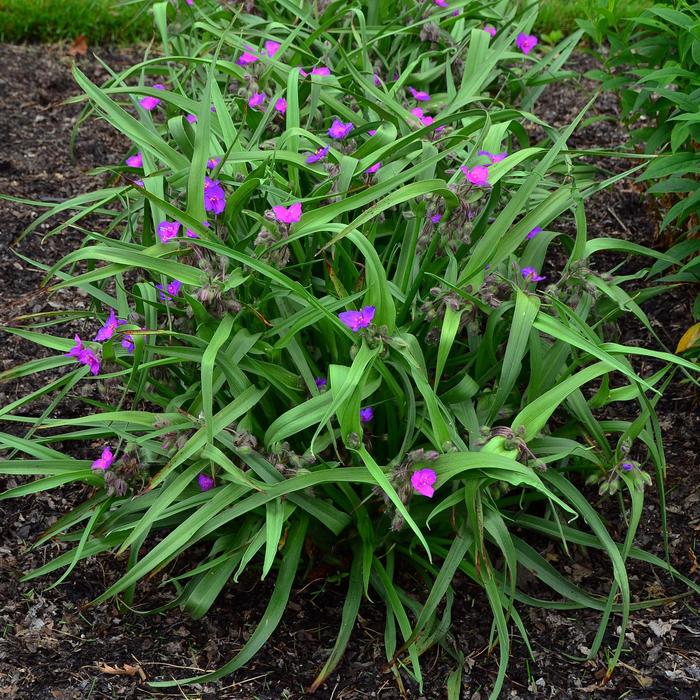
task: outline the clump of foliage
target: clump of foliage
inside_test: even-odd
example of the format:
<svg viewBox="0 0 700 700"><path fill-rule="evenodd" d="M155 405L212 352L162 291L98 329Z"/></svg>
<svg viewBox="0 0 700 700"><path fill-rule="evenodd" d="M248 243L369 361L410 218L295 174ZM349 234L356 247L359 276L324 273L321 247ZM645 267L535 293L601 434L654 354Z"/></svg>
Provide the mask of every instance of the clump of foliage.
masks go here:
<svg viewBox="0 0 700 700"><path fill-rule="evenodd" d="M677 0L673 3L657 3L640 14L617 24L618 32L609 32L609 19L603 15L591 22L579 22L599 43L606 39L610 49L603 54L604 70L594 72L595 76L603 79L602 88L620 92L623 118L631 130L631 144L643 147L646 154L655 156L640 179L646 181L658 181L649 188L650 193L658 195L676 195L678 201L664 214L662 229L674 221L678 226L687 222L691 232L698 230L697 212L700 207L700 155L697 150L700 139L700 115L697 110L700 97L700 1Z"/></svg>
<svg viewBox="0 0 700 700"><path fill-rule="evenodd" d="M0 433L0 472L33 477L1 497L16 497L78 481L93 487L92 496L45 534L74 546L27 577L63 571L60 582L86 557L127 553L124 575L96 599L120 598L138 608L138 582L157 573L173 591L172 604L204 616L222 589L251 568L276 582L263 619L238 654L218 671L179 683L217 679L245 665L271 635L309 558L335 568L347 582L347 596L336 644L313 686L322 684L343 655L364 598L386 607L385 648L393 673L422 683L421 654L438 643L457 660L449 695L458 698L462 658L448 633L457 572L480 584L492 612L500 668L490 697L499 697L509 658L511 625L528 641L520 611L524 605L601 611L601 623L589 656L600 653L611 617L623 629L608 659L610 672L620 656L631 609L659 601L633 603L625 563L634 558L674 572L665 561L633 547L646 487L655 480L663 504L664 454L654 405L677 369L695 366L664 351L620 345L609 333L611 322L629 310L649 326L621 274L595 272L590 258L606 250L668 258L626 241L588 238L583 200L628 174L602 180L565 145L584 113L561 133L502 100L503 95L532 103L564 63L577 37L565 40L542 60L531 32L536 10L517 15L508 1L487 8L463 3L281 3L209 3L151 4L165 55L143 61L98 88L75 67L74 73L91 106L135 145L114 185L50 208L29 230L62 212L71 213L49 236L70 227L85 231L85 244L45 271L49 289L80 288L91 300L90 311L26 319L8 330L56 353L4 372L6 379L63 368L57 380L0 410L3 419L30 426L24 438ZM528 543L528 532L599 551L609 559L610 592L601 598L568 579ZM627 527L624 542L615 542L589 498L592 484L606 500L614 494ZM535 574L558 600L537 599L517 587L520 566ZM78 418L51 417L57 404L68 394L82 396L87 412ZM639 405L634 421L602 419L599 410L619 401ZM632 368L635 355L659 361L653 376L641 376ZM559 232L552 222L569 210L575 215L576 235ZM408 592L413 580L424 581L430 592L421 604ZM87 460L51 446L57 442L89 449ZM51 398L45 410L26 416L33 400ZM532 144L526 125L540 125L544 140ZM93 212L112 223L96 232L89 223ZM202 560L186 556L196 544L209 550Z"/></svg>
<svg viewBox="0 0 700 700"><path fill-rule="evenodd" d="M700 281L700 259L697 255L700 245L698 240L700 201L700 155L698 148L700 135L700 1L676 0L671 3L656 3L638 15L633 15L621 21L607 13L602 13L588 21L578 21L598 44L604 42L609 46L599 56L603 69L591 71L591 76L601 80L602 88L619 93L622 117L631 134L630 145L643 150L651 159L638 181L650 184L647 191L661 200L664 211L660 227L662 231L672 225L681 230L690 240L681 241L668 252L679 264L677 269L663 278L664 282L696 283ZM700 321L700 295L694 305L694 318ZM697 342L684 339L679 343L679 349L692 346ZM670 266L659 261L657 271Z"/></svg>

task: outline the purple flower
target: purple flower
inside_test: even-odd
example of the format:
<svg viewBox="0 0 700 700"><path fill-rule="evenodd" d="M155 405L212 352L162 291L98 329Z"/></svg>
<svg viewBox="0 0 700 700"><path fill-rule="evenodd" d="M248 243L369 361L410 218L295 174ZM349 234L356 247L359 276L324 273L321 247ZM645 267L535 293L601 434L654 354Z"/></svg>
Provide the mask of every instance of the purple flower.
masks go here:
<svg viewBox="0 0 700 700"><path fill-rule="evenodd" d="M98 359L95 355L92 349L84 347L78 334L74 336L75 346L68 352L63 355L70 357L75 357L79 363L88 366L92 374L95 375L99 374L100 368L100 363Z"/></svg>
<svg viewBox="0 0 700 700"><path fill-rule="evenodd" d="M373 174L377 172L381 167L382 165L381 161L380 161L371 166L365 170L365 173L369 174Z"/></svg>
<svg viewBox="0 0 700 700"><path fill-rule="evenodd" d="M274 108L277 112L281 114L285 114L287 109L287 102L285 98L281 96L275 103Z"/></svg>
<svg viewBox="0 0 700 700"><path fill-rule="evenodd" d="M477 154L481 156L485 156L489 159L491 164L495 164L500 162L508 156L508 152L503 152L498 154L494 154L488 151L480 150Z"/></svg>
<svg viewBox="0 0 700 700"><path fill-rule="evenodd" d="M351 122L345 123L339 120L334 120L327 133L332 138L341 140L347 137L353 129L355 125Z"/></svg>
<svg viewBox="0 0 700 700"><path fill-rule="evenodd" d="M526 55L537 45L538 41L537 37L533 35L528 35L521 32L518 35L515 42L516 46Z"/></svg>
<svg viewBox="0 0 700 700"><path fill-rule="evenodd" d="M314 153L308 155L306 159L306 164L312 164L321 160L325 159L329 151L329 147L327 146L319 149Z"/></svg>
<svg viewBox="0 0 700 700"><path fill-rule="evenodd" d="M326 387L327 385L327 379L324 377L316 377L314 381L317 387L317 388L321 389Z"/></svg>
<svg viewBox="0 0 700 700"><path fill-rule="evenodd" d="M323 66L318 67L314 67L310 72L306 72L303 68L299 68L299 72L303 77L314 76L330 76L331 72L330 68Z"/></svg>
<svg viewBox="0 0 700 700"><path fill-rule="evenodd" d="M260 107L264 104L266 98L266 94L261 92L260 94L256 92L249 98L248 102L248 106L252 108L252 109L256 109Z"/></svg>
<svg viewBox="0 0 700 700"><path fill-rule="evenodd" d="M418 90L412 87L409 87L409 91L414 98L419 101L426 101L424 102L430 101L431 97L427 92Z"/></svg>
<svg viewBox="0 0 700 700"><path fill-rule="evenodd" d="M199 238L199 236L196 232L191 229L187 229L185 232L185 235L190 238L195 239ZM210 225L208 221L203 221L202 224L204 227L209 228Z"/></svg>
<svg viewBox="0 0 700 700"><path fill-rule="evenodd" d="M542 232L542 228L538 226L534 228L527 234L526 238L529 239L527 240L532 239Z"/></svg>
<svg viewBox="0 0 700 700"><path fill-rule="evenodd" d="M358 311L352 310L338 313L339 320L353 332L356 332L363 328L368 327L372 322L376 310L374 306L367 306Z"/></svg>
<svg viewBox="0 0 700 700"><path fill-rule="evenodd" d="M273 57L279 49L281 45L280 43L270 40L264 41L264 51L269 57Z"/></svg>
<svg viewBox="0 0 700 700"><path fill-rule="evenodd" d="M411 477L411 484L413 488L417 493L431 499L434 494L435 490L433 487L437 479L437 474L433 469L425 468L414 472Z"/></svg>
<svg viewBox="0 0 700 700"><path fill-rule="evenodd" d="M489 185L488 178L488 166L476 166L469 170L466 166L461 166L460 168L467 179L472 185L483 187Z"/></svg>
<svg viewBox="0 0 700 700"><path fill-rule="evenodd" d="M114 460L114 456L109 446L108 446L103 449L101 456L92 462L91 468L94 470L101 470L105 471L110 468Z"/></svg>
<svg viewBox="0 0 700 700"><path fill-rule="evenodd" d="M417 107L410 110L411 114L419 119L420 123L424 126L428 126L432 124L434 120L431 116L425 115L422 109Z"/></svg>
<svg viewBox="0 0 700 700"><path fill-rule="evenodd" d="M161 100L158 98L150 96L145 96L138 102L145 110L150 111L152 110L160 104ZM160 84L154 84L152 89L162 90L166 89L164 85Z"/></svg>
<svg viewBox="0 0 700 700"><path fill-rule="evenodd" d="M186 120L190 123L192 124L197 122L197 116L193 114L190 114L186 115Z"/></svg>
<svg viewBox="0 0 700 700"><path fill-rule="evenodd" d="M630 463L626 462L621 464L621 466L623 470L628 472L633 470L634 469L634 465Z"/></svg>
<svg viewBox="0 0 700 700"><path fill-rule="evenodd" d="M211 212L217 215L222 213L226 207L225 193L219 181L205 177L204 198L204 206L206 211Z"/></svg>
<svg viewBox="0 0 700 700"><path fill-rule="evenodd" d="M521 269L521 274L526 282L537 282L542 281L547 278L538 274L536 269L532 267L525 267Z"/></svg>
<svg viewBox="0 0 700 700"><path fill-rule="evenodd" d="M434 4L442 8L447 8L450 6L449 5L446 0L433 0Z"/></svg>
<svg viewBox="0 0 700 700"><path fill-rule="evenodd" d="M442 216L441 214L436 214L430 217L430 221L434 224L440 223Z"/></svg>
<svg viewBox="0 0 700 700"><path fill-rule="evenodd" d="M380 87L382 84L381 78L376 74L374 74L373 77L373 81L375 86Z"/></svg>
<svg viewBox="0 0 700 700"><path fill-rule="evenodd" d="M483 29L485 32L489 34L491 38L492 38L496 36L497 31L495 27L491 25L485 25Z"/></svg>
<svg viewBox="0 0 700 700"><path fill-rule="evenodd" d="M207 491L214 487L215 483L214 479L207 475L200 472L197 479L199 487L202 492Z"/></svg>
<svg viewBox="0 0 700 700"><path fill-rule="evenodd" d="M250 52L245 52L237 59L236 63L239 65L245 66L249 65L258 61L258 57Z"/></svg>
<svg viewBox="0 0 700 700"><path fill-rule="evenodd" d="M296 202L288 207L280 206L280 205L272 207L275 219L278 223L293 224L291 223L299 222L302 214L302 206L301 202Z"/></svg>
<svg viewBox="0 0 700 700"><path fill-rule="evenodd" d="M98 342L102 342L112 338L118 326L125 324L126 320L117 319L114 310L110 308L110 313L105 323L98 331L94 340Z"/></svg>
<svg viewBox="0 0 700 700"><path fill-rule="evenodd" d="M208 169L212 170L216 168L221 161L221 158L209 158L207 162L207 169Z"/></svg>
<svg viewBox="0 0 700 700"><path fill-rule="evenodd" d="M162 243L166 243L175 238L178 234L181 224L178 222L170 222L166 220L159 223L157 229L157 234L161 242Z"/></svg>
<svg viewBox="0 0 700 700"><path fill-rule="evenodd" d="M192 6L194 0L185 0L186 4L190 6Z"/></svg>
<svg viewBox="0 0 700 700"><path fill-rule="evenodd" d="M124 334L120 343L122 347L126 349L130 354L135 350L135 345L132 334Z"/></svg>
<svg viewBox="0 0 700 700"><path fill-rule="evenodd" d="M370 407L365 407L360 409L360 419L361 423L365 423L369 422L373 419L374 415L373 407L369 406Z"/></svg>
<svg viewBox="0 0 700 700"><path fill-rule="evenodd" d="M129 157L125 161L128 166L134 168L141 168L143 165L142 153L140 151L135 154Z"/></svg>
<svg viewBox="0 0 700 700"><path fill-rule="evenodd" d="M375 129L371 129L367 132L369 136L374 136L377 132L377 130Z"/></svg>
<svg viewBox="0 0 700 700"><path fill-rule="evenodd" d="M177 296L183 283L177 280L173 280L173 281L167 284L165 288L160 284L155 285L159 292L159 297L161 301L165 302L174 297Z"/></svg>
<svg viewBox="0 0 700 700"><path fill-rule="evenodd" d="M144 187L144 183L142 179L137 179L133 181L133 185L134 184L140 187Z"/></svg>

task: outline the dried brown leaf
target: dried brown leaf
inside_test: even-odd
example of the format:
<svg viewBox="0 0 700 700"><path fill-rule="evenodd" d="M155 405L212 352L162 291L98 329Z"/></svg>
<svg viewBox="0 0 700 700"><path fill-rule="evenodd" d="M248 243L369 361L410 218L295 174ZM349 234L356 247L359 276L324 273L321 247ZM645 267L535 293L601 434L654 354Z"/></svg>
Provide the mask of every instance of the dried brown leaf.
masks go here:
<svg viewBox="0 0 700 700"><path fill-rule="evenodd" d="M650 687L653 683L653 679L654 678L639 674L635 674L635 678L641 687L646 688Z"/></svg>
<svg viewBox="0 0 700 700"><path fill-rule="evenodd" d="M82 56L86 55L88 50L88 46L87 37L83 35L78 35L75 39L71 46L68 49L68 54L74 57L79 55Z"/></svg>
<svg viewBox="0 0 700 700"><path fill-rule="evenodd" d="M146 681L146 674L140 665L124 664L121 666L112 666L102 662L98 662L96 665L97 669L106 674L111 675L134 676L138 675L142 681Z"/></svg>

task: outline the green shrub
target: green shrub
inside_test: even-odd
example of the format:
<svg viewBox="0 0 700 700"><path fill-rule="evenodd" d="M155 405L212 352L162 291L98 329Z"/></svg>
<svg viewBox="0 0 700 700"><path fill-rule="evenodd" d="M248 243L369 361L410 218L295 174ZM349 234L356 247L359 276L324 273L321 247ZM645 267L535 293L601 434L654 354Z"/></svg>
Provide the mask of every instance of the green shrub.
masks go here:
<svg viewBox="0 0 700 700"><path fill-rule="evenodd" d="M628 296L625 275L594 273L588 261L602 251L648 255L670 264L676 260L625 241L588 238L583 201L627 174L602 179L565 146L583 113L562 134L501 99L531 104L560 70L579 35L566 40L545 58L515 49L516 38L532 26L536 14L515 15L503 1L484 11L469 4L456 15L426 3L296 4L257 2L257 15L201 1L169 18L166 2L151 5L166 55L145 61L97 88L75 67L74 76L95 110L134 142L131 166L116 166L114 186L75 198L39 216L28 232L62 211L72 214L49 235L75 226L86 232L85 244L45 271L51 289L81 289L93 301L82 333L101 340L73 342L60 315L6 329L56 353L7 370L5 380L64 367L61 377L1 410L2 418L30 428L24 437L0 434L2 473L33 477L1 497L17 497L77 481L93 486L92 497L45 533L75 545L27 577L70 571L87 556L128 552L124 575L96 600L117 597L138 606L138 582L157 571L174 590L172 603L201 618L224 587L249 567L276 581L265 615L241 651L223 667L195 680L213 680L244 666L273 633L310 551L347 579L347 596L337 642L315 684L321 684L341 658L364 598L386 606L385 649L392 668L422 682L420 655L439 643L458 661L449 696L458 697L462 658L449 642L453 578L459 571L482 586L493 615L500 670L490 697L499 697L509 657L511 623L527 642L522 606L598 609L602 623L589 655L599 653L612 614L623 630L608 659L611 671L620 656L632 602L625 561L635 558L674 572L665 561L632 547L643 504L643 486L655 479L663 507L664 458L654 403L677 369L695 366L666 352L620 345L605 330L628 309L649 326L637 303L663 290L662 285ZM564 543L600 550L610 559L611 585L607 597L587 592L559 572L527 542L528 530ZM623 542L614 542L588 498L595 483L601 496L618 498L628 528ZM516 574L523 565L560 599L540 600L518 590ZM88 410L79 418L51 418L54 405L78 387ZM621 401L640 405L633 421L602 419L599 410ZM403 587L398 568L431 588L420 604ZM638 355L660 361L655 375L639 377L630 360ZM78 459L51 446L55 442L88 446L93 458ZM569 210L576 216L575 237L557 231L556 219ZM22 415L33 399L52 397L41 415ZM524 124L538 122L548 136L532 144ZM562 268L546 260L556 244L568 253ZM112 222L96 232L85 217L96 212ZM190 563L186 573L170 574L175 558ZM209 554L201 561L188 550L205 543ZM485 22L498 28L493 40L483 29Z"/></svg>

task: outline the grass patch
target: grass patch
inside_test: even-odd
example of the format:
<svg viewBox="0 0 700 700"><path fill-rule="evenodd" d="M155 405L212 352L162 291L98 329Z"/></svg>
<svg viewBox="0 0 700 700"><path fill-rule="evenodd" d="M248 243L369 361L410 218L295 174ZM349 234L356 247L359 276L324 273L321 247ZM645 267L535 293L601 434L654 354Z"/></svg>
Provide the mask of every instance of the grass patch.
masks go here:
<svg viewBox="0 0 700 700"><path fill-rule="evenodd" d="M152 31L152 20L147 14L139 11L140 5L118 6L111 0L0 0L0 42L50 42L75 38L79 35L85 35L90 43L129 43L150 38Z"/></svg>
<svg viewBox="0 0 700 700"><path fill-rule="evenodd" d="M148 14L138 11L142 4L120 6L112 0L0 0L0 41L16 43L21 42L48 42L71 39L83 33L92 43L126 43L148 39L152 33L152 22ZM609 9L617 19L638 14L651 5L652 0L546 0L541 0L536 29L541 35L559 31L565 35L577 29L576 19L589 18L597 13L598 8Z"/></svg>
<svg viewBox="0 0 700 700"><path fill-rule="evenodd" d="M540 9L536 26L536 30L543 34L560 30L564 36L577 29L576 19L589 19L600 14L600 11L610 11L616 20L640 14L652 4L652 0L540 0Z"/></svg>

